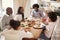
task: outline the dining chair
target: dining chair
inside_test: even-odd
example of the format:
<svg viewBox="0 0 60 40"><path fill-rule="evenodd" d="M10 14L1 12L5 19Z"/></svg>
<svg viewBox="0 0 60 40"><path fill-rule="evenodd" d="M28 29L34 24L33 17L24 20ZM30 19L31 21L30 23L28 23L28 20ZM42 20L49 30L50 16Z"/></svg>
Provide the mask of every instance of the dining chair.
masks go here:
<svg viewBox="0 0 60 40"><path fill-rule="evenodd" d="M21 40L36 40L38 39L32 38L24 38Z"/></svg>

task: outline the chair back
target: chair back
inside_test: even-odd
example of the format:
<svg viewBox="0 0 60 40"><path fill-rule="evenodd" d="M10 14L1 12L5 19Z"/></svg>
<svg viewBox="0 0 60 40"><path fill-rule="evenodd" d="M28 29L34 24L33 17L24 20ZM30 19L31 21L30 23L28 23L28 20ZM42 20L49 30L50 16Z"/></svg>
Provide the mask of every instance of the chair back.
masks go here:
<svg viewBox="0 0 60 40"><path fill-rule="evenodd" d="M24 38L21 40L36 40L38 39L32 38Z"/></svg>

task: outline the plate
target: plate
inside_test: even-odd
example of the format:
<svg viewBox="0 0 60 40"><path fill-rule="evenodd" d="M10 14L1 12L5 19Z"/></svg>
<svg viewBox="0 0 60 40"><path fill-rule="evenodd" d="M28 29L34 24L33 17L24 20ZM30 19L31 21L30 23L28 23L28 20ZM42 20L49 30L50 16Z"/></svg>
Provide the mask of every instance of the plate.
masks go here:
<svg viewBox="0 0 60 40"><path fill-rule="evenodd" d="M36 26L35 24L33 28L37 29L41 29L41 27L37 25Z"/></svg>

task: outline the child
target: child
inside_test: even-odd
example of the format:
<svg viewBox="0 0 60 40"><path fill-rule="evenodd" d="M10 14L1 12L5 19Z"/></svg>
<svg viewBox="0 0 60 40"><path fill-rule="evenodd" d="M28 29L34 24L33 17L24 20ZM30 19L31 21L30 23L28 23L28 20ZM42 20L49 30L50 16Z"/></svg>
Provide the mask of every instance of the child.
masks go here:
<svg viewBox="0 0 60 40"><path fill-rule="evenodd" d="M46 29L43 34L42 34L40 38L44 39L45 40L50 40L51 37L54 30L57 18L57 14L56 16L55 12L49 12L48 15L48 19L46 19L50 22L49 23L46 27Z"/></svg>

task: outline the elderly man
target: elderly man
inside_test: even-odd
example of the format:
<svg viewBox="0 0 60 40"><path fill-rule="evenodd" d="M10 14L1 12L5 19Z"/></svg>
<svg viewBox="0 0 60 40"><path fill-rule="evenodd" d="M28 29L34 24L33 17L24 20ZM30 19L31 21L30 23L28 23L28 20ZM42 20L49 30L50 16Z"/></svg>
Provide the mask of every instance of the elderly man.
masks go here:
<svg viewBox="0 0 60 40"><path fill-rule="evenodd" d="M13 13L12 8L8 7L6 10L6 14L3 16L2 21L2 30L7 29L5 28L10 28L9 25L10 20L13 19L12 14Z"/></svg>

